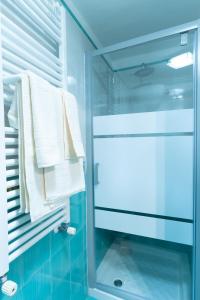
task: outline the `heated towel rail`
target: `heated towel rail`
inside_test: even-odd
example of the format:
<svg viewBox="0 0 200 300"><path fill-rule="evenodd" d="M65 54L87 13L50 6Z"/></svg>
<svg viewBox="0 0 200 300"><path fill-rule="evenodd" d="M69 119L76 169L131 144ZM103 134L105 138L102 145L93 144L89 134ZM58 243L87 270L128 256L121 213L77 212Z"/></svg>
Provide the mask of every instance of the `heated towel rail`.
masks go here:
<svg viewBox="0 0 200 300"><path fill-rule="evenodd" d="M57 0L5 0L0 2L0 16L1 20L0 25L0 169L0 278L8 272L10 263L25 251L55 228L59 226L63 221L69 222L69 210L63 208L57 210L38 221L31 223L29 215L20 212L19 190L18 147L18 131L10 127L7 118L7 113L14 95L16 75L27 69L32 71L52 84L58 87L65 86L64 78L65 70L65 55L66 49L65 42L66 36L65 27L65 13L63 8Z"/></svg>

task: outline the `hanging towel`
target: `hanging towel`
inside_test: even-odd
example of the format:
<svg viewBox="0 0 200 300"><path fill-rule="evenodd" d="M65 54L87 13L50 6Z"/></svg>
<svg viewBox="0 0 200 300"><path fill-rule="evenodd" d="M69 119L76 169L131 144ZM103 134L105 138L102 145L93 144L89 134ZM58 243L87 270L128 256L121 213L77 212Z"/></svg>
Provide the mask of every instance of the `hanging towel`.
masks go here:
<svg viewBox="0 0 200 300"><path fill-rule="evenodd" d="M72 159L73 157L78 158L84 158L85 156L82 140L81 135L80 125L79 118L77 101L74 95L64 90L62 92L64 111L65 137L65 158L67 158Z"/></svg>
<svg viewBox="0 0 200 300"><path fill-rule="evenodd" d="M69 197L77 193L81 192L85 190L85 183L83 167L83 158L76 158L66 160L61 164L57 165L54 167L45 168L45 182L46 200L48 204L56 203L65 196Z"/></svg>
<svg viewBox="0 0 200 300"><path fill-rule="evenodd" d="M77 102L75 97L71 94L65 91L64 90L62 94L63 98L64 119L65 145L65 159L62 163L50 168L45 168L45 183L46 199L48 203L54 202L66 195L69 196L85 190L85 184L83 162L85 155L81 137L80 125L79 120Z"/></svg>
<svg viewBox="0 0 200 300"><path fill-rule="evenodd" d="M61 89L55 87L45 80L39 77L32 72L28 71L27 73L29 77L30 83L30 91L32 112L33 130L37 163L39 168L53 166L62 162L64 158L64 142L63 109L61 93Z"/></svg>
<svg viewBox="0 0 200 300"><path fill-rule="evenodd" d="M65 206L67 201L67 197L60 199L60 201L52 205L46 205L46 196L44 176L44 168L38 168L38 164L36 159L35 146L33 127L32 104L30 80L28 73L24 73L20 75L21 81L16 86L16 96L18 100L18 103L14 100L8 113L8 118L11 126L19 129L19 171L20 193L20 210L27 213L30 212L31 221L35 221L48 214L54 210Z"/></svg>

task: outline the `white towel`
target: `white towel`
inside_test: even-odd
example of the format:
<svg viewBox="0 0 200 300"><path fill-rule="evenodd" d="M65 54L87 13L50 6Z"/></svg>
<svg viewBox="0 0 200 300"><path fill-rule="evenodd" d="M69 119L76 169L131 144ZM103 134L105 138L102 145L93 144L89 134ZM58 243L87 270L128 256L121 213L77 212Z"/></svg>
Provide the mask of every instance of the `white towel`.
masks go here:
<svg viewBox="0 0 200 300"><path fill-rule="evenodd" d="M29 71L27 73L29 77L30 82L31 104L32 112L33 128L35 147L36 156L37 162L39 168L53 166L62 162L64 158L64 143L63 136L64 138L63 115L63 107L62 103L61 90L55 87L49 83L45 80L41 78Z"/></svg>
<svg viewBox="0 0 200 300"><path fill-rule="evenodd" d="M17 84L16 92L17 92L18 105L16 105L16 101L14 100L9 111L8 115L10 126L14 127L19 129L19 166L20 174L19 178L20 184L20 204L21 210L27 213L30 211L31 221L35 221L48 214L54 210L65 205L67 200L66 197L60 201L53 205L46 205L46 197L44 177L44 168L38 168L35 151L35 144L33 132L31 93L30 84L30 79L27 73L21 74L21 82Z"/></svg>
<svg viewBox="0 0 200 300"><path fill-rule="evenodd" d="M81 137L80 125L79 120L77 102L75 97L71 94L63 90L63 100L65 123L64 121L65 127L65 159L62 163L50 168L45 168L45 183L46 199L48 203L54 202L65 196L65 195L70 196L77 193L85 190L85 184L83 164L83 159L85 155Z"/></svg>
<svg viewBox="0 0 200 300"><path fill-rule="evenodd" d="M64 90L63 89L62 93L64 109L65 114L64 112L65 131L66 135L65 136L65 158L69 158L71 159L74 157L84 158L85 156L82 140L80 126L77 101L74 95Z"/></svg>
<svg viewBox="0 0 200 300"><path fill-rule="evenodd" d="M81 192L85 190L85 183L83 167L83 158L76 159L66 160L61 164L57 165L54 167L45 168L45 183L46 199L47 203L56 203L65 196L69 197L77 193Z"/></svg>

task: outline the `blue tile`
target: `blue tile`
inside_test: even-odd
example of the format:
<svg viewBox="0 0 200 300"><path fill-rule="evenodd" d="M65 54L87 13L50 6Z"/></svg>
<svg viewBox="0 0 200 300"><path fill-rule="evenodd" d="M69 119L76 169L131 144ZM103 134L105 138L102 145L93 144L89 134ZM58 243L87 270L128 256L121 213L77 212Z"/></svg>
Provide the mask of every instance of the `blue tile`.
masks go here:
<svg viewBox="0 0 200 300"><path fill-rule="evenodd" d="M16 259L10 264L9 269L9 278L17 283L19 287L22 286L23 286L25 280L24 278L25 270L24 259L24 255L23 255Z"/></svg>
<svg viewBox="0 0 200 300"><path fill-rule="evenodd" d="M56 233L52 232L50 236L50 253L51 257L57 252L58 252L64 248L68 247L69 243L70 237L66 232L58 232Z"/></svg>
<svg viewBox="0 0 200 300"><path fill-rule="evenodd" d="M15 300L23 300L23 295L22 291L18 289L18 290L15 296L10 297L3 295L0 293L0 300L12 300L10 299Z"/></svg>
<svg viewBox="0 0 200 300"><path fill-rule="evenodd" d="M71 299L69 300L85 300L86 296L84 289L84 286L80 284L75 283L71 283Z"/></svg>
<svg viewBox="0 0 200 300"><path fill-rule="evenodd" d="M80 256L79 256L77 260L73 263L71 270L71 279L72 283L78 283L83 284L85 280L86 274L86 270L85 266L86 264L84 260L84 256L82 255Z"/></svg>
<svg viewBox="0 0 200 300"><path fill-rule="evenodd" d="M78 228L78 233L74 236L69 236L65 233L60 232L56 234L53 232L48 235L10 264L9 278L15 281L20 285L17 294L11 299L16 300L79 300L86 299L87 289L86 266L86 239L85 216L85 193L80 193L72 197L71 206L71 216L72 224ZM1 295L0 296L0 300L8 300L11 298Z"/></svg>
<svg viewBox="0 0 200 300"><path fill-rule="evenodd" d="M84 246L83 241L83 230L80 231L74 236L70 239L70 258L72 263L79 257L80 253L82 253L84 251L83 246Z"/></svg>
<svg viewBox="0 0 200 300"><path fill-rule="evenodd" d="M27 251L23 254L24 266L24 282L27 282L35 272L36 272L49 260L50 256L50 235L48 235L45 237Z"/></svg>
<svg viewBox="0 0 200 300"><path fill-rule="evenodd" d="M72 196L70 202L70 210L71 226L72 226L76 227L77 231L81 230L84 224L85 224L84 217L85 213L84 208L85 210L84 204L84 200L83 193L79 193L79 194Z"/></svg>
<svg viewBox="0 0 200 300"><path fill-rule="evenodd" d="M52 289L52 300L71 300L71 285L70 281L66 281L58 279L54 279L54 281Z"/></svg>
<svg viewBox="0 0 200 300"><path fill-rule="evenodd" d="M51 294L52 296L52 279L46 275L41 274L40 272L36 272L31 278L29 282L27 282L23 288L23 298L20 300L34 300L38 299L43 300L50 300L52 299Z"/></svg>
<svg viewBox="0 0 200 300"><path fill-rule="evenodd" d="M70 260L69 245L67 246L69 247L65 247L51 257L50 263L51 269L51 275L52 277L56 277L60 279L66 280L70 280L71 264Z"/></svg>

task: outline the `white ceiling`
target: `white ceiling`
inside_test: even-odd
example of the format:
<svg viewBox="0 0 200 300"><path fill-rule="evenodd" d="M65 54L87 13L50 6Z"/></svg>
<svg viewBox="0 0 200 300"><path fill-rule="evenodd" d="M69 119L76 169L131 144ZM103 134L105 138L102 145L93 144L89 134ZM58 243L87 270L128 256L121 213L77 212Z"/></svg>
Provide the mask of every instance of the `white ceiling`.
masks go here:
<svg viewBox="0 0 200 300"><path fill-rule="evenodd" d="M200 0L72 0L66 0L67 3L72 2L79 15L84 22L100 43L104 46L110 45L119 42L163 29L174 26L200 18Z"/></svg>

